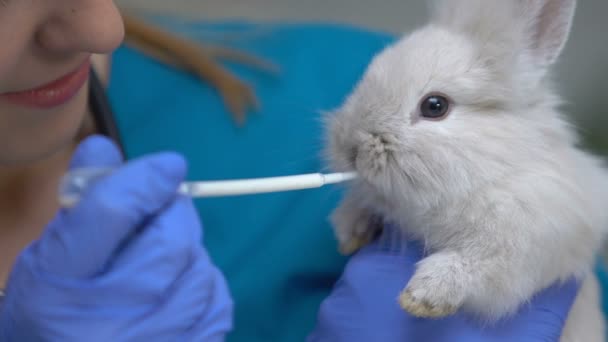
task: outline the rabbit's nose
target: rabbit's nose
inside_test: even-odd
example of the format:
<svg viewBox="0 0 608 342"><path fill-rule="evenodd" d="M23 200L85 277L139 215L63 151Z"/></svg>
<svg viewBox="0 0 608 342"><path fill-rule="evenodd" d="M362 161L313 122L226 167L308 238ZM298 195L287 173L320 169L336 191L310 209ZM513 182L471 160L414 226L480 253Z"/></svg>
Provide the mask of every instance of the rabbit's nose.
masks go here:
<svg viewBox="0 0 608 342"><path fill-rule="evenodd" d="M373 133L368 133L366 136L357 147L357 151L355 163L357 169L364 169L376 173L381 172L386 169L390 160L390 156L395 152L395 147L392 142L391 136L386 134L380 134L375 132Z"/></svg>
<svg viewBox="0 0 608 342"><path fill-rule="evenodd" d="M375 134L370 134L357 148L357 152L354 165L358 171L370 175L376 175L384 171L388 165L391 152L391 148L383 137Z"/></svg>
<svg viewBox="0 0 608 342"><path fill-rule="evenodd" d="M368 153L374 156L383 155L391 150L390 145L387 140L383 135L377 134L372 134L365 142L362 148Z"/></svg>

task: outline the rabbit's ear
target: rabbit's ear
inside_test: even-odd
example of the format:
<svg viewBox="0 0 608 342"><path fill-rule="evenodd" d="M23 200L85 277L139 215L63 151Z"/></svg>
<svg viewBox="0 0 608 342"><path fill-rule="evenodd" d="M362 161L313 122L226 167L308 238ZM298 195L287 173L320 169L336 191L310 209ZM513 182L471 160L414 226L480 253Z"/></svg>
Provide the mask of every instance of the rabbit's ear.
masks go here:
<svg viewBox="0 0 608 342"><path fill-rule="evenodd" d="M575 0L517 0L520 12L527 20L526 40L532 56L541 67L546 67L555 62L561 53L568 39L571 29L577 1Z"/></svg>
<svg viewBox="0 0 608 342"><path fill-rule="evenodd" d="M524 51L532 58L535 66L545 68L554 63L560 54L569 36L576 6L577 0L429 0L432 22L466 34L490 49L487 53L496 55L494 57L509 56L514 52Z"/></svg>

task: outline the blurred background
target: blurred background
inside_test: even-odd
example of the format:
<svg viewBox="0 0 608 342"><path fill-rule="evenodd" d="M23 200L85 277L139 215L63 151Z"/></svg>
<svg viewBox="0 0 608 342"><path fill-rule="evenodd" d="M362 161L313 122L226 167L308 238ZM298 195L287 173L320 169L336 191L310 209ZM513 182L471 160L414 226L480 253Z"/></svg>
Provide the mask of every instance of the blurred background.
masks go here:
<svg viewBox="0 0 608 342"><path fill-rule="evenodd" d="M424 0L378 0L373 6L369 0L170 0L120 0L116 3L125 9L148 14L169 15L198 20L209 21L235 20L273 22L318 21L346 24L398 34L409 31L424 23L427 18L427 8ZM570 39L558 64L555 76L561 93L567 102L565 111L579 128L586 148L608 157L608 86L606 81L608 77L608 25L606 17L608 13L608 0L579 0L575 19Z"/></svg>
<svg viewBox="0 0 608 342"><path fill-rule="evenodd" d="M320 21L340 23L398 34L409 31L424 23L427 17L427 8L424 0L378 0L373 6L369 0L170 0L117 0L117 4L126 9L154 15L159 14L174 15L189 19L209 21L228 20L261 21ZM586 146L595 151L608 156L608 101L607 86L608 70L608 25L606 17L608 13L608 0L583 0L578 2L578 7L570 40L557 67L556 78L559 82L560 90L568 103L565 110L579 126Z"/></svg>

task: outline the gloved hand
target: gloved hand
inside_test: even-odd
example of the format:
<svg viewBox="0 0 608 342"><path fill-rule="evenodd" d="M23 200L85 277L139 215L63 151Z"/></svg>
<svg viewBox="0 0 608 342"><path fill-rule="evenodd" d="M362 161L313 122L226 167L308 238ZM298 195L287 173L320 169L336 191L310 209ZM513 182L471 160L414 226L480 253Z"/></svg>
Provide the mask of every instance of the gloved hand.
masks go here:
<svg viewBox="0 0 608 342"><path fill-rule="evenodd" d="M169 153L160 153L122 165L118 150L105 138L91 137L80 145L73 159L72 167L98 166L103 167L119 166L116 172L94 184L74 208L60 211L41 236L21 253L9 278L5 300L0 309L0 341L220 341L232 326L232 302L225 280L201 245L202 229L191 200L177 195L177 190L186 173L186 165L182 157Z"/></svg>
<svg viewBox="0 0 608 342"><path fill-rule="evenodd" d="M421 260L422 254L420 246L410 241L406 241L396 228L387 226L378 240L363 248L350 259L342 275L331 294L324 301L321 306L316 327L309 337L308 341L354 342L365 341L401 342L412 341L445 342L507 342L558 341L567 315L573 303L579 287L575 280L551 287L537 295L529 305L523 307L515 316L507 318L495 325L485 327L461 313L438 320L416 318L401 309L397 300L398 295L414 273L416 263Z"/></svg>

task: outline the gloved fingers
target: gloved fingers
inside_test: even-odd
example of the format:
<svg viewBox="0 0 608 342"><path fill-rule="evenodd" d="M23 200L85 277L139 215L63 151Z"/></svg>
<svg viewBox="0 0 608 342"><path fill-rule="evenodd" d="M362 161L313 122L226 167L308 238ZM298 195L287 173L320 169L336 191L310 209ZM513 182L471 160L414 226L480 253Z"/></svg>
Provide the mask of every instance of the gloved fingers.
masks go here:
<svg viewBox="0 0 608 342"><path fill-rule="evenodd" d="M411 239L404 233L401 227L392 223L383 223L381 232L378 237L369 244L361 248L361 250L353 257L358 257L358 255L366 255L373 254L402 256L404 261L410 264L414 264L421 260L424 256L424 247L421 242Z"/></svg>
<svg viewBox="0 0 608 342"><path fill-rule="evenodd" d="M74 152L69 167L70 170L78 168L111 168L118 167L124 161L118 148L109 138L99 135L94 135L84 139L77 147ZM63 212L60 212L50 224L42 238L30 248L35 248L40 255L52 255L59 252L57 249L57 243L62 243L62 240L57 240L57 236L52 236L57 234L55 226L61 226ZM63 261L59 260L60 266Z"/></svg>
<svg viewBox="0 0 608 342"><path fill-rule="evenodd" d="M533 298L528 306L524 308L519 319L528 323L526 325L528 332L524 341L553 340L557 341L561 335L567 318L581 285L580 280L572 278L564 282L556 283L542 291Z"/></svg>
<svg viewBox="0 0 608 342"><path fill-rule="evenodd" d="M500 341L505 340L510 341L515 340L525 342L530 341L557 341L561 335L566 319L571 308L581 283L576 278L572 278L562 283L558 282L543 290L529 300L530 301L522 306L514 316L508 316L495 323L491 330L495 336L500 336Z"/></svg>
<svg viewBox="0 0 608 342"><path fill-rule="evenodd" d="M211 271L215 276L215 281L213 285L212 296L207 304L206 309L199 319L195 320L195 324L190 327L187 340L198 341L224 341L226 335L231 331L233 327L234 305L227 283L219 269L214 267Z"/></svg>
<svg viewBox="0 0 608 342"><path fill-rule="evenodd" d="M117 167L122 163L123 159L117 146L109 139L105 137L97 135L94 135L83 140L76 149L72 157L69 168L71 169L89 167Z"/></svg>
<svg viewBox="0 0 608 342"><path fill-rule="evenodd" d="M44 237L38 243L39 258L45 271L65 276L78 277L87 277L103 271L112 257L127 238L136 233L152 216L156 215L176 197L180 182L184 179L187 165L181 156L171 153L160 153L136 160L119 168L108 176L91 185L89 191L85 192L77 205L60 213L50 224ZM94 155L98 150L93 148L89 152Z"/></svg>
<svg viewBox="0 0 608 342"><path fill-rule="evenodd" d="M68 306L72 311L70 315L91 317L91 313L86 312L89 308L103 307L108 311L123 314L134 318L145 315L147 310L153 310L165 305L172 293L183 287L176 279L183 278L185 274L196 272L190 277L194 279L210 277L213 266L203 247L194 240L188 247L184 242L182 249L178 244L166 246L167 239L171 239L166 233L171 233L170 229L162 229L150 228L144 238L149 244L139 243L136 249L125 248L127 253L114 260L112 270L96 278L68 278L47 272L39 272L37 266L41 259L30 252L20 256L11 280L11 296L18 299L20 307L38 311L36 316L47 317L63 303L78 303L76 307ZM181 210L172 210L170 207L167 211L179 215ZM204 287L196 291L206 291ZM155 221L149 225L154 226ZM78 310L84 310L81 314Z"/></svg>
<svg viewBox="0 0 608 342"><path fill-rule="evenodd" d="M207 341L207 339L198 337L209 333L226 332L232 327L232 303L227 286L221 273L211 264L205 251L201 248L191 260L189 264L174 277L164 293L158 296L157 304L149 308L155 312L143 312L129 321L125 321L122 331L127 341L129 336L136 337L140 340L173 340L196 341ZM183 334L176 337L176 332Z"/></svg>
<svg viewBox="0 0 608 342"><path fill-rule="evenodd" d="M172 287L172 282L189 267L202 248L200 235L202 228L196 211L190 198L179 197L158 215L149 221L146 226L135 235L131 236L122 249L113 259L112 272L104 277L106 282L127 283L139 293L134 297L146 303L156 300ZM197 260L199 264L204 261L211 267L209 260ZM133 274L137 274L136 278L129 280Z"/></svg>
<svg viewBox="0 0 608 342"><path fill-rule="evenodd" d="M206 251L199 249L195 260L188 272L178 279L171 300L167 302L166 311L171 312L180 312L179 308L191 308L189 312L181 311L181 317L175 317L185 325L185 341L212 341L213 337L227 334L232 327L233 304L227 284L222 274L217 267L211 264Z"/></svg>
<svg viewBox="0 0 608 342"><path fill-rule="evenodd" d="M204 228L198 212L194 205L192 198L185 196L179 196L174 202L169 211L158 220L160 226L161 224L167 235L171 235L175 241L175 248L185 248L189 246L193 246L197 249L201 247L202 239Z"/></svg>
<svg viewBox="0 0 608 342"><path fill-rule="evenodd" d="M581 280L575 278L571 278L566 281L556 283L541 292L532 299L532 304L535 309L543 311L549 310L557 314L566 316L570 310L579 291L581 286Z"/></svg>
<svg viewBox="0 0 608 342"><path fill-rule="evenodd" d="M308 337L307 341L311 342L332 341L391 341L400 336L407 336L407 330L412 324L408 322L409 316L399 305L398 296L406 285L413 273L413 267L408 267L400 256L388 255L368 255L363 259L349 261L348 266L330 294L321 304L319 309L315 328ZM386 335L393 338L380 338Z"/></svg>
<svg viewBox="0 0 608 342"><path fill-rule="evenodd" d="M393 336L407 336L403 330L411 326L407 321L409 317L399 304L398 297L414 273L416 264L420 259L422 254L418 244L406 240L398 226L386 225L378 238L355 254L349 259L342 274L329 295L322 303L319 309L316 328L308 337L307 341L373 341L392 340L381 338L386 334ZM369 329L369 327L391 327L391 330Z"/></svg>

